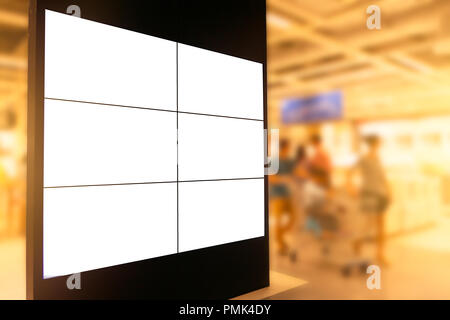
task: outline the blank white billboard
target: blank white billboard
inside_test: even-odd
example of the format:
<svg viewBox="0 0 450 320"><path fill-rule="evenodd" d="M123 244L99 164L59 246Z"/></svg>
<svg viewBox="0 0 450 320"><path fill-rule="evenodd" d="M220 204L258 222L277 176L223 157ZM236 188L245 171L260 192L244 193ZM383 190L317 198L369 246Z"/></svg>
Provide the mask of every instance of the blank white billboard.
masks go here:
<svg viewBox="0 0 450 320"><path fill-rule="evenodd" d="M44 143L45 147L44 158L44 187L65 186L156 182L177 180L177 152L176 113L68 102L45 100L45 109Z"/></svg>
<svg viewBox="0 0 450 320"><path fill-rule="evenodd" d="M44 161L43 255L44 278L56 277L260 237L265 235L263 64L221 54L47 10L45 46Z"/></svg>
<svg viewBox="0 0 450 320"><path fill-rule="evenodd" d="M167 110L176 110L176 42L169 41L87 20L46 10L45 93L46 97L89 102L114 104L147 108L155 108Z"/></svg>
<svg viewBox="0 0 450 320"><path fill-rule="evenodd" d="M180 181L193 180L202 180L264 177L264 125L262 121L256 121L184 114L179 114L179 153Z"/></svg>
<svg viewBox="0 0 450 320"><path fill-rule="evenodd" d="M184 252L244 240L265 236L264 221L264 178L254 180L245 180L180 183L180 251Z"/></svg>
<svg viewBox="0 0 450 320"><path fill-rule="evenodd" d="M44 195L44 278L49 278L138 261L177 253L177 204L175 200L177 195L177 184L153 184L151 185L136 185L97 187L46 189Z"/></svg>
<svg viewBox="0 0 450 320"><path fill-rule="evenodd" d="M179 44L179 110L185 112L218 115L263 120L264 116L263 107L264 100L263 65L258 63L186 45Z"/></svg>

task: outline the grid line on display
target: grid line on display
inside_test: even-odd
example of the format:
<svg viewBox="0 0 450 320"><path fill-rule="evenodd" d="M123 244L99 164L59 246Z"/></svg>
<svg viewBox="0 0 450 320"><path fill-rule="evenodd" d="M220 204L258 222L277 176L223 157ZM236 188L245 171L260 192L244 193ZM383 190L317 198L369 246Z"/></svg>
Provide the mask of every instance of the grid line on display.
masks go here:
<svg viewBox="0 0 450 320"><path fill-rule="evenodd" d="M182 111L178 111L179 114L195 115L200 116L214 117L221 118L233 119L238 120L255 121L260 122L264 122L264 120L251 118L236 117L230 116L218 115L212 114L198 113Z"/></svg>
<svg viewBox="0 0 450 320"><path fill-rule="evenodd" d="M173 113L192 115L203 116L222 118L226 118L230 119L241 120L253 121L264 122L264 120L251 118L236 117L212 114L198 113L182 111L178 111L178 100L177 102L177 110L172 110L157 108L143 107L131 106L103 103L87 101L74 100L55 98L46 97L45 100L68 102L96 105L103 106L117 107L134 109L154 111L168 112ZM176 98L178 99L178 93Z"/></svg>
<svg viewBox="0 0 450 320"><path fill-rule="evenodd" d="M265 179L265 177L255 177L253 178L238 178L220 179L213 179L195 180L191 180L177 181L180 183L195 183L208 182L212 182L231 181L241 181L254 180L258 180Z"/></svg>
<svg viewBox="0 0 450 320"><path fill-rule="evenodd" d="M45 97L45 100L57 101L66 102L70 102L84 104L96 105L100 106L115 107L144 110L157 111L176 113L178 111L174 110L165 109L157 108L143 107L133 106L121 105L108 103L104 103L88 101L65 99L49 97Z"/></svg>
<svg viewBox="0 0 450 320"><path fill-rule="evenodd" d="M264 177L255 177L253 178L238 178L220 179L216 179L194 180L182 180L172 181L150 182L128 183L111 184L81 185L64 186L60 186L44 187L44 189L56 189L73 188L96 187L110 187L119 186L136 185L140 185L163 184L186 183L212 182L229 181L238 181L253 180L257 180L264 179Z"/></svg>
<svg viewBox="0 0 450 320"><path fill-rule="evenodd" d="M107 184L100 184L80 185L60 186L43 187L45 188L43 189L56 189L75 188L96 187L112 187L117 186L138 185L144 185L161 184L165 184L176 183L179 181L162 181L160 182L148 182L128 183Z"/></svg>

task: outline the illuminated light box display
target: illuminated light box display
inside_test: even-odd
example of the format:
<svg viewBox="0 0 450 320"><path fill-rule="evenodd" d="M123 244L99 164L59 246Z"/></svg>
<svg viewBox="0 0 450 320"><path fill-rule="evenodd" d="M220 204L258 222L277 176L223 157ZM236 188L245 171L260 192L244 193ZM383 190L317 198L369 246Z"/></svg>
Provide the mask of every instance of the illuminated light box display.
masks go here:
<svg viewBox="0 0 450 320"><path fill-rule="evenodd" d="M261 63L49 10L45 10L43 151L42 240L42 279L46 280L168 256L180 255L197 250L253 239L266 237L264 158L264 67Z"/></svg>
<svg viewBox="0 0 450 320"><path fill-rule="evenodd" d="M46 58L44 150L44 278L66 275L237 241L264 236L264 197L263 70L260 64L54 12L46 11Z"/></svg>

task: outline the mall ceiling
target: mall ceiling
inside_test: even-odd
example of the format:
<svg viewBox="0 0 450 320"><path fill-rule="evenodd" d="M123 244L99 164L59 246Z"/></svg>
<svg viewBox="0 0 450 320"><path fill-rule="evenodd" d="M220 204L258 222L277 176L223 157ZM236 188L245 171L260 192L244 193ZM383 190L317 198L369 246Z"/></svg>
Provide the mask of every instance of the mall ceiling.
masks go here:
<svg viewBox="0 0 450 320"><path fill-rule="evenodd" d="M450 113L450 1L445 0L267 0L268 6L269 105L271 119L276 122L279 115L280 101L286 97L306 96L330 90L343 90L345 98L346 117L358 119L415 116L427 114ZM367 17L366 8L376 3L381 9L381 30L368 30L366 23Z"/></svg>
<svg viewBox="0 0 450 320"><path fill-rule="evenodd" d="M281 101L289 97L305 96L336 89L344 91L346 117L360 119L444 113L450 113L450 1L446 0L268 0L268 78L270 119L276 123L279 117ZM27 0L0 0L0 111L6 108L26 108L27 30ZM382 29L370 31L366 26L366 7L375 3L381 7Z"/></svg>

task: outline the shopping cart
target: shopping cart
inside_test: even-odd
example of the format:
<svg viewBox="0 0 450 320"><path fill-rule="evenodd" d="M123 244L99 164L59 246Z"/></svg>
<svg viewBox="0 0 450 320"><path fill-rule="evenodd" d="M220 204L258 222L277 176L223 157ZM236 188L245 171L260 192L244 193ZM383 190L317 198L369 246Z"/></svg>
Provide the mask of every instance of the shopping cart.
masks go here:
<svg viewBox="0 0 450 320"><path fill-rule="evenodd" d="M364 236L366 220L364 215L360 213L357 203L343 192L336 191L329 192L312 183L307 183L304 188L304 204L303 208L304 216L303 222L300 227L299 252L297 256L298 261L303 261L302 257L308 250L311 254L311 249L316 253L314 261L323 265L335 267L345 276L349 276L354 273L366 273L367 269L371 264L371 258L357 256L354 249L356 241Z"/></svg>

